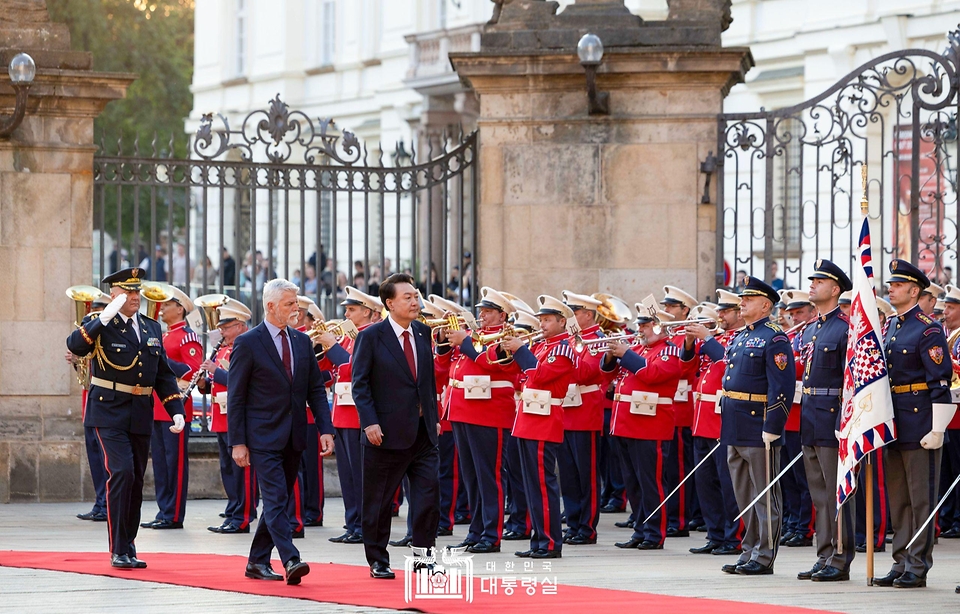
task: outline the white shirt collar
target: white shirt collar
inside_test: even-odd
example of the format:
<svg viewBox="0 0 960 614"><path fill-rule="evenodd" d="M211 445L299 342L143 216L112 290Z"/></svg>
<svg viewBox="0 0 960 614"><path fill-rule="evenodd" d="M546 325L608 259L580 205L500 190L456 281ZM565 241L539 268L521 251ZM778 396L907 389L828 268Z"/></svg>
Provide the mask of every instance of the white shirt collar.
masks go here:
<svg viewBox="0 0 960 614"><path fill-rule="evenodd" d="M408 325L408 329L402 327L388 315L387 319L395 333L398 338L402 339L403 333L409 331L412 338L413 332Z"/></svg>

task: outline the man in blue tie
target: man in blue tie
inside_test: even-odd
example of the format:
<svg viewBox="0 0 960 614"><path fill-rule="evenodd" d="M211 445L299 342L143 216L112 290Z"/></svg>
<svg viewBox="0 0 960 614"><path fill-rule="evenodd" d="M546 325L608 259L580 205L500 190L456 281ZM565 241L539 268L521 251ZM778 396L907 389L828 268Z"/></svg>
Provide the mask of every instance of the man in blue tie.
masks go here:
<svg viewBox="0 0 960 614"><path fill-rule="evenodd" d="M293 544L291 526L287 511L288 502L297 477L302 453L306 446L306 415L302 407L309 404L321 433L321 455L326 456L333 452L333 430L324 384L309 337L290 326L298 313L297 286L284 279L275 279L263 285L264 322L235 340L229 373L228 394L228 437L234 460L240 468L252 465L257 474L263 503L263 510L251 547L245 574L249 578L265 580L283 580L270 567L270 556L275 546L284 565L287 584L299 584L301 578L309 572L309 566L300 560L300 553Z"/></svg>

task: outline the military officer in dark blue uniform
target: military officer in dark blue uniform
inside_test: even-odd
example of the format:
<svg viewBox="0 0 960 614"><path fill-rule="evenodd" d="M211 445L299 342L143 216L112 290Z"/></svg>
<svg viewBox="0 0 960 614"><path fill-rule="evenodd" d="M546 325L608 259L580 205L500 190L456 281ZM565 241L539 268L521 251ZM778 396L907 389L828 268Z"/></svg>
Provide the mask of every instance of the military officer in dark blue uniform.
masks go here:
<svg viewBox="0 0 960 614"><path fill-rule="evenodd" d="M944 433L955 412L949 389L952 373L951 358L942 326L923 312L918 305L919 294L931 284L923 271L903 260L894 260L890 263L889 300L898 314L887 320L884 339L894 410L897 440L888 445L885 463L892 526L894 533L892 545L894 564L887 576L874 579L874 585L913 588L926 586L926 575L932 565L935 527L932 522L908 550L908 544L937 503L941 457Z"/></svg>
<svg viewBox="0 0 960 614"><path fill-rule="evenodd" d="M76 355L91 355L91 384L84 423L85 427L94 427L102 450L107 476L107 520L112 567L128 569L145 568L146 563L138 559L134 543L139 526L144 476L153 426L153 391L157 391L160 400L173 419L172 432L179 433L184 429L184 410L176 377L167 362L159 323L139 313L141 280L146 271L137 267L119 271L103 279L102 283L110 284L111 303L98 314L90 314L67 340L67 348Z"/></svg>
<svg viewBox="0 0 960 614"><path fill-rule="evenodd" d="M728 448L728 463L738 505L742 509L752 502L768 484L774 467L780 467L780 444L794 395L796 375L793 350L789 339L783 330L769 319L771 310L779 300L778 293L769 285L755 277L745 277L741 298L741 313L747 326L729 345L727 351L727 368L724 376L721 404L721 442ZM737 563L722 566L723 572L745 575L772 575L780 539L782 500L779 486L774 486L770 494L770 510L763 497L744 515L745 531L742 544L743 550ZM773 535L768 534L767 513L771 519Z"/></svg>
<svg viewBox="0 0 960 614"><path fill-rule="evenodd" d="M849 497L843 506L842 535L837 535L837 469L839 461L839 442L835 433L840 430L843 385L849 327L849 320L840 310L838 304L840 293L852 290L852 281L834 262L822 259L817 261L810 279L809 298L819 312L817 319L806 328L800 340L802 369L802 407L800 433L805 473L816 512L817 561L811 569L798 574L799 580L828 581L849 581L849 567L855 555L855 497Z"/></svg>

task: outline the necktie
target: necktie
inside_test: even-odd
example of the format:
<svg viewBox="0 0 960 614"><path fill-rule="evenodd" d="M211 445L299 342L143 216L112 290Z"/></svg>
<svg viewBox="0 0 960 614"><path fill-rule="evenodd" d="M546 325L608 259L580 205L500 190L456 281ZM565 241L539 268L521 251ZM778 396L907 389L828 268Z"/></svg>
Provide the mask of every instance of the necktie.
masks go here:
<svg viewBox="0 0 960 614"><path fill-rule="evenodd" d="M282 350L282 361L289 379L292 381L292 363L291 359L290 348L287 337L287 333L285 329L281 329L280 333Z"/></svg>
<svg viewBox="0 0 960 614"><path fill-rule="evenodd" d="M121 327L122 335L132 344L134 348L139 347L139 338L136 330L137 322L132 318L124 322L121 317Z"/></svg>
<svg viewBox="0 0 960 614"><path fill-rule="evenodd" d="M416 382L417 376L416 362L410 338L410 331L404 331L402 335L404 339L404 352L410 369L414 379Z"/></svg>

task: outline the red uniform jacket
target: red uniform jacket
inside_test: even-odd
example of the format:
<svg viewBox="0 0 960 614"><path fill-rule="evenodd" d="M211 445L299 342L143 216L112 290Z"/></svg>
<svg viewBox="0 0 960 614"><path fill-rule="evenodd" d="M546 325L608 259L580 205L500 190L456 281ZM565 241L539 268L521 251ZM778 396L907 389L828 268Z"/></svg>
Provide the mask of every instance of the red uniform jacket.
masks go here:
<svg viewBox="0 0 960 614"><path fill-rule="evenodd" d="M796 375L796 386L802 386L804 371L804 366L801 356L800 340L809 322L807 322L795 330L788 332L788 337L793 348L795 361ZM791 407L785 426L785 431L800 432L801 406L800 402L794 402ZM795 394L794 401L800 398Z"/></svg>
<svg viewBox="0 0 960 614"><path fill-rule="evenodd" d="M513 363L497 364L493 362L496 358L495 352L475 353L471 339L467 338L463 345L437 356L440 371L447 371L447 405L446 418L450 421L497 428L510 428L514 422L516 406L514 393L517 385L517 372ZM481 334L491 334L501 331L502 327L484 328ZM488 391L490 398L467 398L468 395L485 396ZM474 378L480 378L482 382L477 382ZM483 390L486 385L490 387Z"/></svg>
<svg viewBox="0 0 960 614"><path fill-rule="evenodd" d="M189 329L185 321L173 325L163 335L163 345L171 368L180 380L190 381L204 359L202 346L196 333ZM155 392L154 397L154 421L172 422L172 419ZM188 429L193 416L192 411L192 400L188 397L184 402L184 418Z"/></svg>
<svg viewBox="0 0 960 614"><path fill-rule="evenodd" d="M579 353L573 380L563 404L563 422L565 431L602 431L607 388L614 377L615 373L602 371L601 366L604 354L602 347L596 345L584 347ZM581 331L581 339L586 340L601 338L599 325L594 325Z"/></svg>
<svg viewBox="0 0 960 614"><path fill-rule="evenodd" d="M563 413L562 403L575 374L577 357L569 343L569 333L562 333L535 346L532 351L527 348L521 348L515 355L511 364L515 374L522 373L525 378L512 431L514 437L532 440L561 443L563 439ZM524 411L523 394L532 395L534 390L549 393L550 403L547 415ZM495 352L494 347L487 351L488 356Z"/></svg>
<svg viewBox="0 0 960 614"><path fill-rule="evenodd" d="M694 397L695 404L694 421L691 433L695 436L712 439L719 439L721 428L721 416L717 402L722 386L724 373L726 369L726 361L725 356L718 361L714 361L705 352L701 351L697 353L699 360L698 375ZM715 336L714 340L720 344L725 351L732 339L738 334L739 330L730 330Z"/></svg>
<svg viewBox="0 0 960 614"><path fill-rule="evenodd" d="M352 358L342 361L335 357L343 355L332 347L319 362L320 371L330 370L334 375L333 383L334 389L334 401L332 411L332 421L335 428L361 429L356 407L353 403L352 396ZM355 340L345 335L339 345L351 358L354 350ZM369 323L357 328L361 331L369 327L372 323ZM331 360L331 353L335 359Z"/></svg>
<svg viewBox="0 0 960 614"><path fill-rule="evenodd" d="M955 375L960 375L960 336L950 344L950 349L952 361L952 368ZM960 411L957 411L948 426L948 429L960 429Z"/></svg>
<svg viewBox="0 0 960 614"><path fill-rule="evenodd" d="M617 385L610 428L612 435L642 440L672 440L675 429L675 421L673 409L673 400L682 371L680 349L667 339L662 339L649 346L636 345L620 359L620 377ZM638 406L634 401L634 392L646 392L647 403Z"/></svg>
<svg viewBox="0 0 960 614"><path fill-rule="evenodd" d="M231 354L233 346L222 345L215 356L214 361L219 367L213 375L213 382L211 390L213 397L213 402L211 406L212 419L209 431L222 434L228 432L227 419L227 409L226 403L227 395L227 374Z"/></svg>
<svg viewBox="0 0 960 614"><path fill-rule="evenodd" d="M688 428L692 426L694 417L694 406L692 393L697 375L697 361L681 362L681 371L676 390L673 396L673 407L675 426ZM685 334L678 334L673 337L671 341L677 348L682 348L685 340Z"/></svg>

